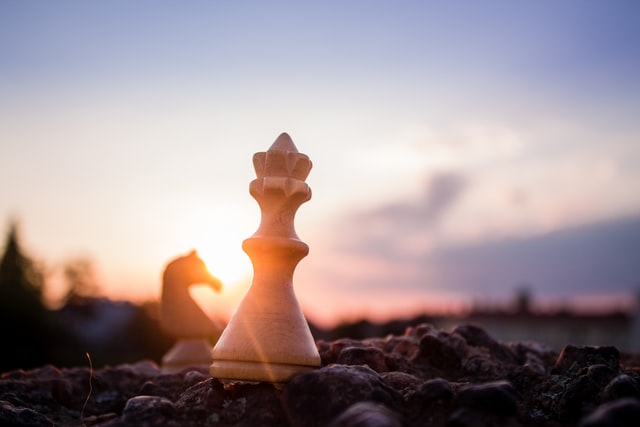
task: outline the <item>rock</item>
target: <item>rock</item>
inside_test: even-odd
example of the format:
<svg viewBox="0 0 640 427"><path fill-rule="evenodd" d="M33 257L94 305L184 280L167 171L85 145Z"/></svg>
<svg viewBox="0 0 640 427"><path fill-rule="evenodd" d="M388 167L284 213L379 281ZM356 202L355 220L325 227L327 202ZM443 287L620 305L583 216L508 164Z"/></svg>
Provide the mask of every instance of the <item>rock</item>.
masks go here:
<svg viewBox="0 0 640 427"><path fill-rule="evenodd" d="M74 400L74 388L72 382L63 378L53 379L51 382L51 393L53 398L58 402L63 405L67 406L71 404Z"/></svg>
<svg viewBox="0 0 640 427"><path fill-rule="evenodd" d="M617 371L606 365L600 364L590 365L587 371L587 375L601 388L605 386L617 375Z"/></svg>
<svg viewBox="0 0 640 427"><path fill-rule="evenodd" d="M346 347L341 350L337 358L337 363L348 365L366 365L375 371L379 373L388 371L385 361L385 356L382 350L374 347L352 347Z"/></svg>
<svg viewBox="0 0 640 427"><path fill-rule="evenodd" d="M444 333L439 333L435 335L427 332L420 340L418 353L411 359L412 363L420 365L426 365L437 369L452 376L458 376L467 352L466 344L462 338L458 335L452 335Z"/></svg>
<svg viewBox="0 0 640 427"><path fill-rule="evenodd" d="M369 367L364 366L331 365L326 367L296 376L286 384L284 391L284 402L286 410L291 418L293 426L302 426L309 427L326 425L353 404L363 401L369 401L383 404L392 409L401 403L401 395L382 381L381 377Z"/></svg>
<svg viewBox="0 0 640 427"><path fill-rule="evenodd" d="M636 427L640 419L640 401L632 398L626 398L604 404L599 407L591 414L580 423L580 427Z"/></svg>
<svg viewBox="0 0 640 427"><path fill-rule="evenodd" d="M617 372L620 364L620 355L617 348L610 346L599 346L601 347L567 345L560 354L554 366L555 371L559 373L572 375L577 373L582 368L587 368L592 365L601 364L605 365Z"/></svg>
<svg viewBox="0 0 640 427"><path fill-rule="evenodd" d="M453 388L447 380L440 378L425 381L417 391L411 395L410 400L418 402L423 406L429 404L435 401L443 402L448 404L452 400L454 396Z"/></svg>
<svg viewBox="0 0 640 427"><path fill-rule="evenodd" d="M153 425L162 425L168 419L170 420L176 416L176 410L173 404L170 400L163 397L155 396L137 396L128 400L124 408L122 417L124 422L131 423Z"/></svg>
<svg viewBox="0 0 640 427"><path fill-rule="evenodd" d="M420 387L423 382L423 380L413 375L404 372L394 371L389 372L385 372L380 375L384 382L397 391L405 395L415 392Z"/></svg>
<svg viewBox="0 0 640 427"><path fill-rule="evenodd" d="M507 427L520 425L517 420L518 409L515 388L507 381L498 381L476 385L466 386L455 397L453 401L453 410L447 424L448 427L496 426Z"/></svg>
<svg viewBox="0 0 640 427"><path fill-rule="evenodd" d="M157 376L162 375L162 371L154 361L148 360L143 360L138 362L130 364L125 364L119 365L119 370L128 370L134 373L134 374L146 377L153 377Z"/></svg>
<svg viewBox="0 0 640 427"><path fill-rule="evenodd" d="M599 395L602 389L600 385L590 377L585 374L572 379L568 386L562 394L556 407L558 419L564 422L573 422L577 421L586 413L590 412L595 409L599 402Z"/></svg>
<svg viewBox="0 0 640 427"><path fill-rule="evenodd" d="M463 388L455 397L453 401L454 409L465 409L477 413L505 416L515 416L517 413L516 391L509 381L496 381L477 385L473 385Z"/></svg>
<svg viewBox="0 0 640 427"><path fill-rule="evenodd" d="M414 357L419 350L419 341L413 337L409 337L404 336L400 337L390 337L387 343L387 351L391 352L403 357L410 358Z"/></svg>
<svg viewBox="0 0 640 427"><path fill-rule="evenodd" d="M389 337L388 335L386 338L366 338L361 341L364 347L372 347L377 348L384 351Z"/></svg>
<svg viewBox="0 0 640 427"><path fill-rule="evenodd" d="M323 365L327 365L332 364L337 362L337 359L342 350L348 347L360 347L364 345L360 341L347 338L342 338L332 342L327 346L322 346L319 351Z"/></svg>
<svg viewBox="0 0 640 427"><path fill-rule="evenodd" d="M90 416L83 419L81 424L84 426L105 425L117 423L119 422L119 418L118 414L112 413L104 413L106 414L96 415Z"/></svg>
<svg viewBox="0 0 640 427"><path fill-rule="evenodd" d="M235 382L224 386L221 406L217 407L215 411L211 413L209 419L214 422L217 418L220 422L212 424L216 426L232 425L236 427L247 426L282 427L290 425L282 401L282 393L280 387L269 383ZM219 386L212 380L213 392L208 396L209 404L213 405L219 401ZM194 388L201 387L207 383L198 383ZM191 410L185 407L185 413Z"/></svg>
<svg viewBox="0 0 640 427"><path fill-rule="evenodd" d="M423 323L412 327L411 326L406 329L404 335L405 336L420 338L429 333L436 334L440 331L432 325L427 323Z"/></svg>
<svg viewBox="0 0 640 427"><path fill-rule="evenodd" d="M482 347L487 349L493 358L503 363L514 364L516 363L516 358L512 351L508 347L504 346L491 337L484 329L473 325L462 325L455 328L452 333L460 335L465 339L468 346L477 347Z"/></svg>
<svg viewBox="0 0 640 427"><path fill-rule="evenodd" d="M150 379L143 384L141 386L135 395L143 395L163 397L173 401L177 398L179 394L183 389L184 379L182 375L178 374L163 374Z"/></svg>
<svg viewBox="0 0 640 427"><path fill-rule="evenodd" d="M176 409L182 413L187 413L190 415L195 415L199 414L205 417L209 414L221 411L225 399L224 394L224 388L222 383L218 379L209 378L208 380L197 383L190 387L181 394L179 398L175 403Z"/></svg>
<svg viewBox="0 0 640 427"><path fill-rule="evenodd" d="M485 381L493 379L497 379L506 378L508 370L504 364L498 360L484 355L473 355L464 361L464 363L462 367L466 377L474 378L474 381Z"/></svg>
<svg viewBox="0 0 640 427"><path fill-rule="evenodd" d="M446 380L441 378L437 378L426 381L413 393L408 396L405 400L404 414L411 423L410 425L445 425L449 416L451 403L454 395L453 385Z"/></svg>
<svg viewBox="0 0 640 427"><path fill-rule="evenodd" d="M34 427L47 426L54 426L52 420L32 409L26 408L17 408L10 403L5 401L0 401L0 425L7 426L30 426Z"/></svg>
<svg viewBox="0 0 640 427"><path fill-rule="evenodd" d="M516 417L510 416L506 417L501 415L479 413L463 409L457 409L450 416L446 423L446 427L522 427L523 425Z"/></svg>
<svg viewBox="0 0 640 427"><path fill-rule="evenodd" d="M611 401L627 397L640 399L640 385L636 379L626 374L621 374L610 381L604 389L603 394L604 400Z"/></svg>
<svg viewBox="0 0 640 427"><path fill-rule="evenodd" d="M185 386L189 387L203 381L206 381L211 379L210 373L203 373L199 371L195 370L190 370L185 373L184 378L184 382Z"/></svg>
<svg viewBox="0 0 640 427"><path fill-rule="evenodd" d="M403 427L398 415L383 405L370 402L360 402L351 406L329 424L329 427Z"/></svg>

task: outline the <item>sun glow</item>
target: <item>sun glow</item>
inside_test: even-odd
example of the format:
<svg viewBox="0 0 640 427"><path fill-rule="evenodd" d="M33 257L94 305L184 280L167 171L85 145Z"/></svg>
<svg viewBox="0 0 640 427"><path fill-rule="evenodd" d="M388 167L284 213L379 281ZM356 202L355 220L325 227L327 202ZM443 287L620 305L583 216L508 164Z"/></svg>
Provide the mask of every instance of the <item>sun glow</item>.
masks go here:
<svg viewBox="0 0 640 427"><path fill-rule="evenodd" d="M250 261L246 254L240 248L239 240L234 238L224 239L220 236L216 236L216 242L206 243L200 243L196 248L200 257L205 263L210 273L222 281L223 285L223 290L235 287L244 281L250 276L252 269Z"/></svg>
<svg viewBox="0 0 640 427"><path fill-rule="evenodd" d="M210 317L227 321L241 300L249 285L251 280L252 269L250 260L241 248L242 238L229 231L216 234L215 242L211 239L203 239L196 247L199 256L205 263L210 273L221 280L223 287L218 293L207 286L195 286L189 291L194 299Z"/></svg>

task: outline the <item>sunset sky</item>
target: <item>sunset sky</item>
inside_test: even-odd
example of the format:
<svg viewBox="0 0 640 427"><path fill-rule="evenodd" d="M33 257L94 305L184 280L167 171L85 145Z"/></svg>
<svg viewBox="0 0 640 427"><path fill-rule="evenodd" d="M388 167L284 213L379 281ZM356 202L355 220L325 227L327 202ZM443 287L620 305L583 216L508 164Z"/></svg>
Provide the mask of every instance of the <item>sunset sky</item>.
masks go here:
<svg viewBox="0 0 640 427"><path fill-rule="evenodd" d="M56 267L79 255L92 258L102 292L113 298L157 299L163 266L168 260L196 248L211 270L227 285L221 296L197 289L198 300L212 313L227 313L236 305L251 277L251 265L240 244L258 228L259 211L247 188L253 177L252 153L266 150L282 131L315 163L308 180L314 197L299 210L295 229L311 249L293 276L298 299L310 319L325 322L360 316L408 315L424 309L450 310L475 301L505 300L526 283L536 296L563 301L633 295L640 287L640 5L635 1L454 1L241 2L223 1L5 1L0 2L0 232L17 218L25 250L51 270L51 292L55 294Z"/></svg>

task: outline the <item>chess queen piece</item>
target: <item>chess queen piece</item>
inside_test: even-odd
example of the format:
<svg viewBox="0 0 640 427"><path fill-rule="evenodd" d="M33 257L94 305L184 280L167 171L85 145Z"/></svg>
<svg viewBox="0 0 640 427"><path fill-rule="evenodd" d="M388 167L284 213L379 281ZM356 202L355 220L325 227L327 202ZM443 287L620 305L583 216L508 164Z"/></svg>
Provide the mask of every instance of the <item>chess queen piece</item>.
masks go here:
<svg viewBox="0 0 640 427"><path fill-rule="evenodd" d="M161 300L160 319L161 328L169 335L178 340L162 359L162 369L167 372L175 372L190 366L204 365L208 366L212 363L211 352L211 345L219 338L224 326L208 317L191 297L189 289L192 285L205 284L218 292L222 287L221 282L209 272L205 264L198 256L195 250L187 255L177 258L168 263L163 273L162 296Z"/></svg>
<svg viewBox="0 0 640 427"><path fill-rule="evenodd" d="M306 320L300 308L293 289L293 274L298 262L308 254L308 246L298 238L294 228L294 217L300 205L311 198L311 191L305 181L313 165L307 155L299 153L288 134L282 133L267 151L256 153L252 159L257 178L250 183L250 193L258 202L261 212L261 221L257 232L243 242L243 249L251 259L254 272L251 286L212 351L213 361L210 372L214 378L276 382L285 382L296 374L320 367L320 356Z"/></svg>

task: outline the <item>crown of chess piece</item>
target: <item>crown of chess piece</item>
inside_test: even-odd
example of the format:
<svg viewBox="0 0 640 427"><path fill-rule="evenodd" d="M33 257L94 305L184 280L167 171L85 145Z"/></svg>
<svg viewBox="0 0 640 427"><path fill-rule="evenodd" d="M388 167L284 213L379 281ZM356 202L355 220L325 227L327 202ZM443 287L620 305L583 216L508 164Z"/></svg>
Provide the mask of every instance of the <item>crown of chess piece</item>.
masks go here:
<svg viewBox="0 0 640 427"><path fill-rule="evenodd" d="M258 202L261 212L261 221L257 232L243 242L243 249L251 259L254 273L250 287L212 351L213 363L209 371L214 378L256 381L285 382L298 373L305 372L320 366L320 356L306 320L300 308L293 289L293 274L298 262L308 254L308 246L298 238L294 228L294 217L300 205L311 198L311 190L305 182L313 164L305 154L299 153L289 135L283 132L266 152L256 153L252 159L257 178L250 183L250 194Z"/></svg>
<svg viewBox="0 0 640 427"><path fill-rule="evenodd" d="M162 360L162 369L167 372L176 372L189 366L202 365L207 366L211 364L211 345L219 338L224 326L209 318L192 298L188 289L193 285L204 284L208 285L214 290L219 292L223 284L209 272L205 264L197 255L196 251L192 251L188 255L179 257L169 262L164 271L162 283L162 293L160 313L160 320L161 328L169 335L176 339L176 343L165 355Z"/></svg>

